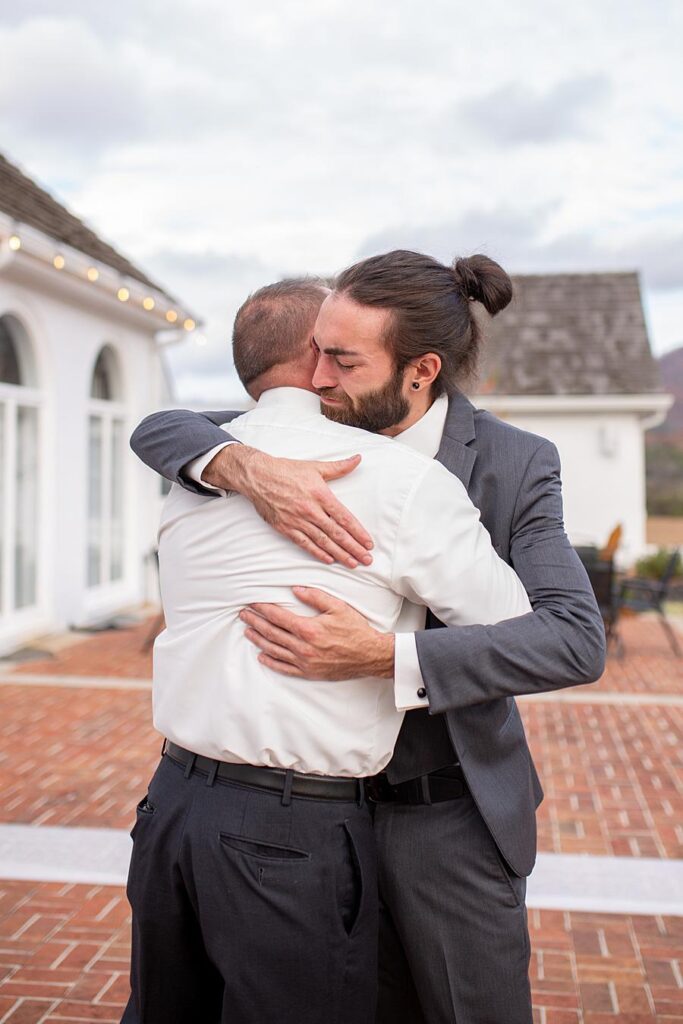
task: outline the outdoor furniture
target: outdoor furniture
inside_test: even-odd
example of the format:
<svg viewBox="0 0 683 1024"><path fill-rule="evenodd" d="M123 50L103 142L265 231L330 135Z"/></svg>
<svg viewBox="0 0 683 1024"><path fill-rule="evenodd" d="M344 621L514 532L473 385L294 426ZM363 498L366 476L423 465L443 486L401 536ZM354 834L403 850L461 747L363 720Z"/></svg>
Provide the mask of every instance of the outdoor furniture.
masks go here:
<svg viewBox="0 0 683 1024"><path fill-rule="evenodd" d="M600 559L604 561L613 559L619 547L623 531L622 523L618 523L611 532L605 545L599 552Z"/></svg>
<svg viewBox="0 0 683 1024"><path fill-rule="evenodd" d="M606 560L600 559L595 560L585 566L604 624L608 651L611 643L614 643L617 654L621 655L623 648L622 640L618 632L618 623L620 607L614 560L611 558Z"/></svg>
<svg viewBox="0 0 683 1024"><path fill-rule="evenodd" d="M619 656L623 648L622 642L617 628L618 624L619 612L618 588L616 582L616 571L613 557L603 558L602 553L596 546L580 546L575 549L585 568L595 596L604 624L607 643L607 648L613 641Z"/></svg>
<svg viewBox="0 0 683 1024"><path fill-rule="evenodd" d="M681 648L675 633L666 616L664 604L669 595L671 584L679 563L679 551L675 548L667 561L661 576L658 580L638 577L624 579L621 584L618 601L619 610L628 609L638 613L648 611L656 612L669 642L677 657L681 656Z"/></svg>

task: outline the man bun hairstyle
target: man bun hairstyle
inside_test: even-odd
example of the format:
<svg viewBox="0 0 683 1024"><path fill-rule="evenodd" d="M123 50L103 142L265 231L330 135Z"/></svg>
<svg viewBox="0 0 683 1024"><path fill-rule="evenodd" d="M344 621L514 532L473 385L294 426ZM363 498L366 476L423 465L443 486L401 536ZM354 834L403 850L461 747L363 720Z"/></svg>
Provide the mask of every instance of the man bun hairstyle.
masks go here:
<svg viewBox="0 0 683 1024"><path fill-rule="evenodd" d="M439 354L442 364L441 371L432 386L435 395L450 394L476 375L482 337L480 325L472 309L472 301L480 302L490 315L494 316L508 305L512 297L512 283L506 272L493 260L482 254L456 259L450 267L427 255L407 250L395 250L359 262L341 273L335 281L335 290L361 305L389 309L392 314L384 341L395 358L397 370L401 371L412 361L429 352Z"/></svg>
<svg viewBox="0 0 683 1024"><path fill-rule="evenodd" d="M513 295L512 282L506 272L494 261L485 255L478 254L464 258L455 258L453 265L453 274L457 284L467 298L481 303L490 315L494 316L509 304Z"/></svg>

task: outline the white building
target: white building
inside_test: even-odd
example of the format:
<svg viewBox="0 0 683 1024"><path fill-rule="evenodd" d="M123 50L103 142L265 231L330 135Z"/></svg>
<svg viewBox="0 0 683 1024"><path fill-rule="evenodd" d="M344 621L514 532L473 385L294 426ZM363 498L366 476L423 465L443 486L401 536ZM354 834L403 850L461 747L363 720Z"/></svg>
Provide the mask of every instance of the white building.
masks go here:
<svg viewBox="0 0 683 1024"><path fill-rule="evenodd" d="M146 599L148 555L154 544L159 492L158 481L128 453L130 431L147 412L169 402L160 349L162 337L165 344L184 336L195 324L180 304L0 155L0 654L42 633L95 622Z"/></svg>
<svg viewBox="0 0 683 1024"><path fill-rule="evenodd" d="M595 273L516 276L514 303L488 325L479 393L472 401L504 419L553 440L561 455L566 529L573 543L604 545L612 529L620 523L624 529L619 558L627 566L646 549L646 511L644 445L644 432L662 422L673 399L662 392L657 366L650 349L636 273Z"/></svg>

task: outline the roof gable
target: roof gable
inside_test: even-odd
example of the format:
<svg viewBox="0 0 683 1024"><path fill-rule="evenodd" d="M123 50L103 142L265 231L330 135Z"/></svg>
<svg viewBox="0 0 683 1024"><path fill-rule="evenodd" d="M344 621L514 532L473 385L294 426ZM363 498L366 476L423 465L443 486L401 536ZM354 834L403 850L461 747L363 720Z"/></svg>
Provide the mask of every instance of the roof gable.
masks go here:
<svg viewBox="0 0 683 1024"><path fill-rule="evenodd" d="M481 394L531 395L576 395L639 394L662 391L657 365L651 353L643 311L637 273L611 273L524 275L513 277L514 297L510 306L489 322L485 329L487 340L483 346L481 371L477 391Z"/></svg>
<svg viewBox="0 0 683 1024"><path fill-rule="evenodd" d="M168 293L110 245L99 238L97 234L21 171L0 154L0 210L16 221L29 225L60 242L71 247L127 276L153 288L172 299Z"/></svg>

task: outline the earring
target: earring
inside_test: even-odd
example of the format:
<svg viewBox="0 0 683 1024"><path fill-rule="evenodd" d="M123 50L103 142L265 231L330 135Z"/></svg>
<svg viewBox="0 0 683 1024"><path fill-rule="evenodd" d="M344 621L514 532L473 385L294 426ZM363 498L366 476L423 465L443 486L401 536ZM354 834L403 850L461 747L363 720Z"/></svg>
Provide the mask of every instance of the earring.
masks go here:
<svg viewBox="0 0 683 1024"><path fill-rule="evenodd" d="M418 390L420 389L420 385L418 382L414 381L411 386L414 390Z"/></svg>

